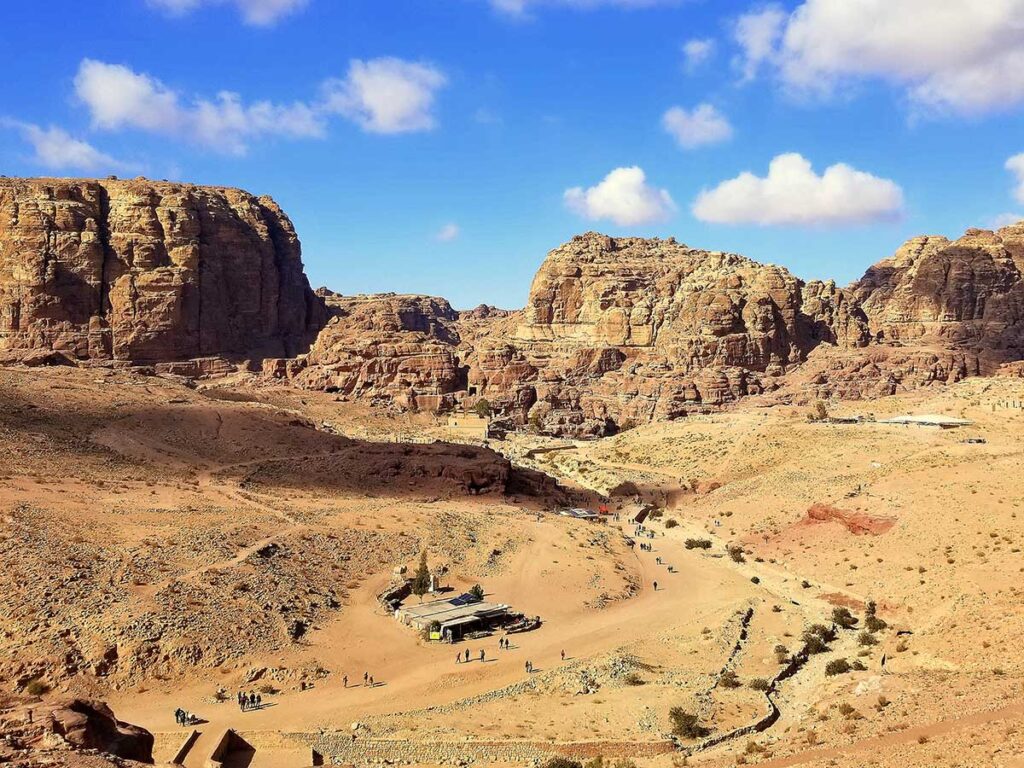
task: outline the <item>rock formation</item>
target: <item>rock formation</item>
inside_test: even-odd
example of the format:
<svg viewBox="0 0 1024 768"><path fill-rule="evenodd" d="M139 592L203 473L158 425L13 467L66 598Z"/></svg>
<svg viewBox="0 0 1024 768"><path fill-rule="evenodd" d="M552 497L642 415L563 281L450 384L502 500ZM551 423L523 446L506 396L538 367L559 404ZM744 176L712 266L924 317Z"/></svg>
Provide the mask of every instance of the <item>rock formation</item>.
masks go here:
<svg viewBox="0 0 1024 768"><path fill-rule="evenodd" d="M261 358L264 374L310 388L405 409L444 411L486 400L498 424L565 434L607 434L628 425L725 405L747 395L798 389L807 397L867 397L1004 370L1024 357L1024 223L997 231L971 230L954 243L943 237L914 238L846 289L821 280L804 283L785 269L726 253L693 249L669 239L615 238L587 232L549 253L533 282L525 309L514 312L485 306L459 313L443 298L411 295L341 296L323 288L314 295L303 273L298 240L289 220L273 201L237 190L145 181L0 180L0 358L41 366L99 359L161 364L164 372L192 375L233 370L220 357Z"/></svg>
<svg viewBox="0 0 1024 768"><path fill-rule="evenodd" d="M405 406L442 407L484 399L513 426L526 424L559 433L604 434L627 423L679 416L691 409L714 406L776 386L776 381L822 342L853 348L868 343L867 321L853 297L830 283L805 284L784 269L731 254L695 250L671 240L616 238L587 232L550 253L535 278L526 308L520 313L483 308L456 314L444 300L409 296L329 298L336 315L293 377L299 385L391 400Z"/></svg>
<svg viewBox="0 0 1024 768"><path fill-rule="evenodd" d="M323 307L310 290L301 263L299 243L290 221L270 197L257 198L240 190L138 180L0 179L0 349L12 353L53 349L74 358L157 362L223 354L292 356L303 350L324 321Z"/></svg>
<svg viewBox="0 0 1024 768"><path fill-rule="evenodd" d="M102 702L83 699L71 699L56 706L50 713L45 725L48 732L63 741L73 749L94 749L107 754L144 763L152 763L153 735L143 728L117 720L109 706Z"/></svg>
<svg viewBox="0 0 1024 768"><path fill-rule="evenodd" d="M979 373L993 373L1001 364L1024 358L1024 222L995 232L973 229L954 242L942 237L921 237L910 240L899 249L894 256L871 267L853 289L869 319L872 336L878 343L908 346L935 345L943 349L959 351L976 360Z"/></svg>

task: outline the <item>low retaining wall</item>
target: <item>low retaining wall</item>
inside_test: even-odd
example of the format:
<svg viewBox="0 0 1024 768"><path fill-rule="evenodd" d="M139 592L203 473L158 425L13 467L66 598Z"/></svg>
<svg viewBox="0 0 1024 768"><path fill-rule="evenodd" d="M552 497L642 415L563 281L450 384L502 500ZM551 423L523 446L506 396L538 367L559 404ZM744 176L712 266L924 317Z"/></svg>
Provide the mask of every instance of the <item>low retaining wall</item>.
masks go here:
<svg viewBox="0 0 1024 768"><path fill-rule="evenodd" d="M169 762L173 764L183 764L185 757L191 749L196 740L200 735L198 731L192 730L185 738L172 757Z"/></svg>

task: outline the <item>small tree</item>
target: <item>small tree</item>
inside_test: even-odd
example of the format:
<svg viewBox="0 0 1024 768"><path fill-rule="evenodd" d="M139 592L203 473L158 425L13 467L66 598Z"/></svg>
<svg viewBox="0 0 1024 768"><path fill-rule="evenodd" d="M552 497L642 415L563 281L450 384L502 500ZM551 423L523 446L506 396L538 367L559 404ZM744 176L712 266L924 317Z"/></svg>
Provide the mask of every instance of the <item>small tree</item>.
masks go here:
<svg viewBox="0 0 1024 768"><path fill-rule="evenodd" d="M473 409L477 415L483 418L487 418L491 416L492 412L492 407L488 400L482 398L475 404Z"/></svg>
<svg viewBox="0 0 1024 768"><path fill-rule="evenodd" d="M829 676L833 676L847 673L851 671L851 666L847 660L842 658L830 660L825 668L825 674Z"/></svg>
<svg viewBox="0 0 1024 768"><path fill-rule="evenodd" d="M427 553L425 549L421 553L419 564L416 572L412 580L411 589L414 594L421 598L430 590L430 573L427 561Z"/></svg>
<svg viewBox="0 0 1024 768"><path fill-rule="evenodd" d="M687 712L680 707L674 707L670 709L669 716L672 726L672 733L677 736L688 739L696 739L706 737L710 732L710 730L702 726L699 721L697 715Z"/></svg>
<svg viewBox="0 0 1024 768"><path fill-rule="evenodd" d="M484 599L485 593L483 588L480 584L476 584L470 588L469 593L475 597L479 600Z"/></svg>
<svg viewBox="0 0 1024 768"><path fill-rule="evenodd" d="M858 620L846 607L837 607L833 609L832 618L833 622L838 626L844 629L852 629L856 627Z"/></svg>

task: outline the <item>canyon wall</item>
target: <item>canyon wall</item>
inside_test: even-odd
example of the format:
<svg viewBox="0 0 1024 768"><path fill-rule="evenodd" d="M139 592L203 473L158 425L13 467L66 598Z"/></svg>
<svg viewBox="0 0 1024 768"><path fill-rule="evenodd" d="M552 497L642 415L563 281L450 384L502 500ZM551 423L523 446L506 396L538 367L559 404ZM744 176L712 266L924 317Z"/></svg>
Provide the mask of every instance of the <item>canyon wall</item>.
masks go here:
<svg viewBox="0 0 1024 768"><path fill-rule="evenodd" d="M75 359L108 359L142 362L170 361L213 355L294 355L304 350L325 320L324 308L311 291L303 271L299 242L290 221L273 200L233 189L139 180L4 179L0 179L0 347L9 357L28 350L58 350Z"/></svg>

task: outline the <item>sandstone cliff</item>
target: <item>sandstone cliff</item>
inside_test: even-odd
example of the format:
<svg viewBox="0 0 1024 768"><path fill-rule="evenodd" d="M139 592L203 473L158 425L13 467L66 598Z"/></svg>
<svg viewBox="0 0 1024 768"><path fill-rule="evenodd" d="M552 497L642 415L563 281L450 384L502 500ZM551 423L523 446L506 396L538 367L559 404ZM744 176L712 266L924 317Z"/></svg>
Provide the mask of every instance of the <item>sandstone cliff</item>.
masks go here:
<svg viewBox="0 0 1024 768"><path fill-rule="evenodd" d="M0 351L17 352L54 348L78 359L113 359L147 363L222 354L293 355L303 350L324 321L323 307L310 290L302 268L299 243L289 219L270 197L258 198L240 190L138 180L0 179Z"/></svg>
<svg viewBox="0 0 1024 768"><path fill-rule="evenodd" d="M327 297L336 314L292 377L298 384L410 407L444 408L486 399L501 420L513 427L528 424L553 432L603 435L628 423L680 416L690 410L712 407L770 388L820 343L857 347L868 343L867 322L854 297L830 283L805 284L784 269L730 254L692 249L673 240L609 237L589 232L552 251L536 275L525 310L513 313L486 307L457 314L444 300L411 296Z"/></svg>
<svg viewBox="0 0 1024 768"><path fill-rule="evenodd" d="M921 346L932 345L960 352L975 360L981 373L992 373L1003 363L1024 358L1024 222L995 232L973 229L954 242L942 237L921 237L910 240L899 249L894 256L875 265L852 288L869 319L872 336L878 343Z"/></svg>

